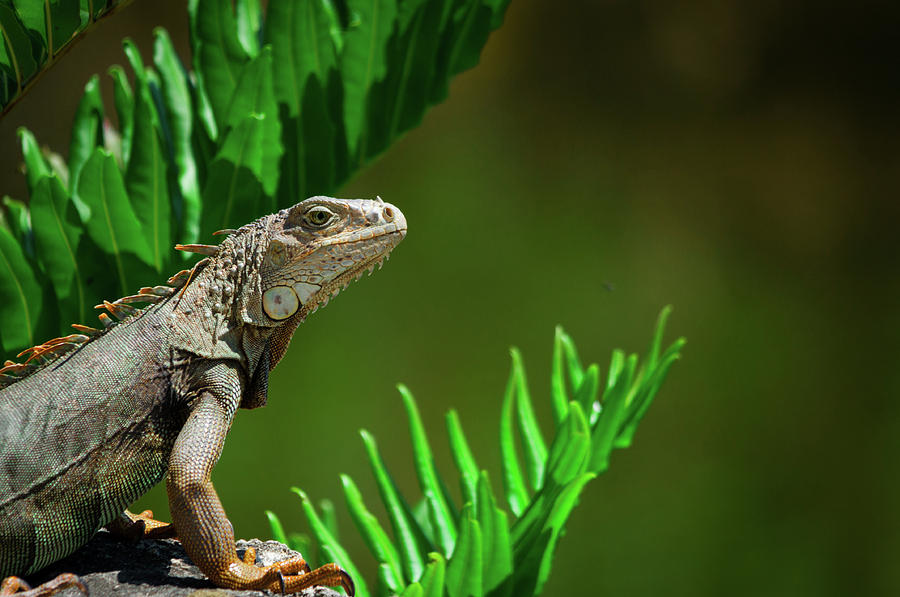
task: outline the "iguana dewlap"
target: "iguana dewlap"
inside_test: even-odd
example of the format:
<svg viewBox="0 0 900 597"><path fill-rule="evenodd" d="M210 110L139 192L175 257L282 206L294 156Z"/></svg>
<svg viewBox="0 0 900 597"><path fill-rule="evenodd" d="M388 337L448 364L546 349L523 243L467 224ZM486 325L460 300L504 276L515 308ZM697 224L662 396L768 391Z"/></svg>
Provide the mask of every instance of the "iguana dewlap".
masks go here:
<svg viewBox="0 0 900 597"><path fill-rule="evenodd" d="M280 361L298 324L347 284L381 263L406 234L406 219L396 207L378 200L342 200L317 196L231 232L219 246L196 245L178 248L207 254L208 258L169 280L174 285L150 288L105 306L118 323L103 314L104 332L78 327L88 335L77 334L30 349L28 364L8 364L0 374L0 464L0 577L31 574L81 547L99 528L120 521L125 508L165 477L174 527L189 556L214 583L225 588L296 591L317 584L352 586L347 575L334 564L309 572L304 562L291 560L263 569L236 556L233 531L209 478L237 409L265 405L269 371Z"/></svg>

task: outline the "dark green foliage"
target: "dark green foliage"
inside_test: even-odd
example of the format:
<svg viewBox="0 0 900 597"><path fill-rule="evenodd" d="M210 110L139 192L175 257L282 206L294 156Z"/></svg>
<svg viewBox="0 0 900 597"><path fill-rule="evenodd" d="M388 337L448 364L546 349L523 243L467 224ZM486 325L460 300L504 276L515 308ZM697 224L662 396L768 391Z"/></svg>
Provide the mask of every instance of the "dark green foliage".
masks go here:
<svg viewBox="0 0 900 597"><path fill-rule="evenodd" d="M393 535L392 541L375 516L367 508L355 484L346 474L341 477L348 509L357 528L379 567L373 591L356 576L359 596L378 595L474 597L522 597L539 594L549 575L554 548L584 486L607 468L612 449L629 446L637 426L683 346L683 337L661 351L662 334L670 310L667 306L660 315L646 361L638 367L638 357L614 350L601 396L597 363L583 368L571 338L559 327L554 342L551 392L556 433L548 449L535 417L519 351L512 349L512 366L501 409L500 432L504 496L511 515L496 501L487 471L479 469L454 410L446 414L450 448L458 473L463 506L457 509L434 465L431 451L412 396L406 386L399 386L409 423L415 467L423 497L413 509L398 491L369 432L361 431L363 440ZM327 528L304 493L295 488L320 549L318 562L335 561L352 573L357 568L339 545L335 528ZM267 512L274 538L308 554L309 540L286 535L275 513ZM519 434L525 471L520 463L514 435Z"/></svg>
<svg viewBox="0 0 900 597"><path fill-rule="evenodd" d="M264 15L257 0L192 0L189 4L194 77L175 54L166 32L157 29L151 65L147 65L129 40L123 46L134 80L133 89L122 67L110 68L117 128L111 126L100 96L100 78L88 81L73 124L67 164L40 146L26 130L21 136L30 200L27 207L10 199L5 202L3 253L10 275L0 277L0 294L11 299L0 304L0 345L9 354L67 330L69 323L89 323L90 306L159 283L185 259L172 251L172 244L202 242L218 229L233 228L314 194L333 194L358 169L388 147L400 134L419 123L427 107L444 98L450 77L475 63L490 30L499 26L508 0L446 0L433 2L390 0L271 0ZM86 1L0 0L0 21L7 40L0 44L0 104L11 99L59 48L60 35L71 37L91 21ZM94 1L93 15L105 14L107 3ZM82 10L73 21L72 6ZM49 9L51 20L38 18ZM443 546L453 537L441 536Z"/></svg>

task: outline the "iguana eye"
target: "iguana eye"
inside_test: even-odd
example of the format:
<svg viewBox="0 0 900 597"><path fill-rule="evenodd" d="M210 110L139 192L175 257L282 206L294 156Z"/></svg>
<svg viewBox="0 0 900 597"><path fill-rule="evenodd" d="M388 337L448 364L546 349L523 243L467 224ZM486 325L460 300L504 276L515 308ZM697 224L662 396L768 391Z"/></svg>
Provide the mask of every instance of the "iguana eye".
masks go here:
<svg viewBox="0 0 900 597"><path fill-rule="evenodd" d="M303 214L303 218L306 224L313 228L322 228L328 225L336 215L330 210L323 206L314 206L308 210Z"/></svg>

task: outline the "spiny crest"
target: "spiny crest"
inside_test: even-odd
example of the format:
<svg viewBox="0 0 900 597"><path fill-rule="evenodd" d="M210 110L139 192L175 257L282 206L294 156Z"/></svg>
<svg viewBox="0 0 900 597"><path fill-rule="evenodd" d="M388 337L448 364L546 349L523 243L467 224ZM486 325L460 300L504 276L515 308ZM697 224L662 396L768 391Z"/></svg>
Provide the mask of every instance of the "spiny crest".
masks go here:
<svg viewBox="0 0 900 597"><path fill-rule="evenodd" d="M208 263L208 258L199 261L191 268L180 271L167 280L167 284L140 288L137 294L126 296L111 302L105 300L94 308L107 310L97 317L103 325L103 330L79 324L71 325L79 333L53 339L20 352L16 358L28 357L21 364L8 359L0 369L0 390L24 378L52 362L100 336L120 322L139 314L151 306L164 300L186 285L197 268ZM192 247L202 245L186 245Z"/></svg>

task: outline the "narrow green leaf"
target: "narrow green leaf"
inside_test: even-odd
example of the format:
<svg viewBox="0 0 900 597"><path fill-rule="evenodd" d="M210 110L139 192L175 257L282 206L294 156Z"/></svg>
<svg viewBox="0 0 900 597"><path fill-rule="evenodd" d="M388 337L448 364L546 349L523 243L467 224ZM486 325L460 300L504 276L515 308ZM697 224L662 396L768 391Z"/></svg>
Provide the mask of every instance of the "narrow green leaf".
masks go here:
<svg viewBox="0 0 900 597"><path fill-rule="evenodd" d="M5 351L12 352L36 344L35 332L42 309L42 292L34 273L19 245L7 229L0 227L0 335L0 340Z"/></svg>
<svg viewBox="0 0 900 597"><path fill-rule="evenodd" d="M647 356L646 365L648 371L652 371L656 368L662 344L662 340L667 320L671 313L672 309L672 305L665 305L658 316L654 332L648 352Z"/></svg>
<svg viewBox="0 0 900 597"><path fill-rule="evenodd" d="M322 514L321 518L335 541L339 541L340 537L336 514L333 503L326 498L321 500L319 504Z"/></svg>
<svg viewBox="0 0 900 597"><path fill-rule="evenodd" d="M557 429L567 416L567 407L569 400L565 379L563 337L565 334L561 326L557 326L555 330L551 376L551 402L555 424L556 422Z"/></svg>
<svg viewBox="0 0 900 597"><path fill-rule="evenodd" d="M443 597L444 595L446 568L446 560L442 555L436 552L432 552L428 554L430 560L427 565L426 570L421 581L421 585L424 592L422 597Z"/></svg>
<svg viewBox="0 0 900 597"><path fill-rule="evenodd" d="M326 526L325 522L319 517L307 495L300 489L292 486L291 491L297 494L301 499L303 509L311 528L327 557L349 573L356 583L357 593L361 595L369 595L368 587L362 576L346 552Z"/></svg>
<svg viewBox="0 0 900 597"><path fill-rule="evenodd" d="M225 114L237 85L241 70L250 58L238 39L236 21L230 0L189 0L189 12L193 33L192 38L194 49L194 66L200 85L208 99L216 123L221 130L225 120Z"/></svg>
<svg viewBox="0 0 900 597"><path fill-rule="evenodd" d="M354 522L368 549L380 564L385 564L387 568L384 579L392 595L402 590L405 584L399 554L390 539L377 520L365 506L363 499L356 485L348 475L341 475L341 480L348 509Z"/></svg>
<svg viewBox="0 0 900 597"><path fill-rule="evenodd" d="M358 25L345 32L341 61L341 70L344 87L344 119L350 154L357 157L354 162L358 163L368 156L365 124L368 117L368 109L367 104L370 90L373 85L384 78L387 70L386 55L387 41L391 34L396 16L396 3L391 0L347 0L349 11L358 18Z"/></svg>
<svg viewBox="0 0 900 597"><path fill-rule="evenodd" d="M461 488L464 503L476 504L477 498L477 488L479 471L464 434L458 415L454 409L446 414L446 422L452 456L461 476Z"/></svg>
<svg viewBox="0 0 900 597"><path fill-rule="evenodd" d="M585 371L581 381L574 394L574 398L581 406L584 412L590 414L594 412L594 404L597 398L597 394L599 387L599 366L596 364L591 364Z"/></svg>
<svg viewBox="0 0 900 597"><path fill-rule="evenodd" d="M631 382L633 377L637 359L636 355L631 355L627 360L622 370L617 377L613 387L604 392L601 412L593 428L591 435L591 454L588 470L597 474L604 472L609 466L609 460L615 438L620 428L632 388Z"/></svg>
<svg viewBox="0 0 900 597"><path fill-rule="evenodd" d="M63 186L56 176L46 176L41 179L31 196L30 204L34 233L36 254L52 284L61 310L66 311L61 320L76 322L89 320L89 309L85 279L78 260L78 248L83 231L78 213Z"/></svg>
<svg viewBox="0 0 900 597"><path fill-rule="evenodd" d="M150 250L151 264L159 275L171 259L171 202L168 191L167 168L159 132L160 127L155 106L152 99L142 59L136 47L129 39L124 41L125 52L135 73L134 109L133 114L133 145L127 164L125 183L128 195Z"/></svg>
<svg viewBox="0 0 900 597"><path fill-rule="evenodd" d="M482 536L483 574L483 593L489 593L495 590L511 576L513 571L512 552L506 513L497 507L491 488L489 479L486 471L481 471L478 486L479 499L476 509L476 518L480 527Z"/></svg>
<svg viewBox="0 0 900 597"><path fill-rule="evenodd" d="M265 514L269 524L272 537L274 540L286 545L288 544L288 539L281 522L275 513L266 509Z"/></svg>
<svg viewBox="0 0 900 597"><path fill-rule="evenodd" d="M527 506L529 499L514 443L513 432L513 411L516 389L516 375L513 367L510 373L503 400L501 414L500 435L501 462L503 474L503 484L508 504L514 515L519 516Z"/></svg>
<svg viewBox="0 0 900 597"><path fill-rule="evenodd" d="M126 254L132 254L148 265L152 265L152 256L148 245L142 234L141 226L128 199L121 174L111 154L102 148L97 148L83 167L80 177L78 191L93 215L85 224L89 236L100 246L103 251L112 256L123 295L129 293L129 289L138 285L128 281L133 279L126 271Z"/></svg>
<svg viewBox="0 0 900 597"><path fill-rule="evenodd" d="M480 597L483 593L483 561L481 531L478 523L473 514L473 508L470 504L463 508L460 530L459 540L447 567L445 579L447 593L449 597Z"/></svg>
<svg viewBox="0 0 900 597"><path fill-rule="evenodd" d="M563 332L561 338L565 354L571 388L578 388L581 384L584 371L579 357L574 342L569 335Z"/></svg>
<svg viewBox="0 0 900 597"><path fill-rule="evenodd" d="M552 444L547 461L547 483L551 483L556 486L563 486L584 472L590 453L592 440L588 423L579 403L572 401L569 406L569 414Z"/></svg>
<svg viewBox="0 0 900 597"><path fill-rule="evenodd" d="M414 398L406 386L399 383L397 387L401 394L408 419L413 451L414 462L420 487L428 505L431 523L436 535L437 542L444 554L452 554L457 535L457 531L454 519L439 483L434 461Z"/></svg>
<svg viewBox="0 0 900 597"><path fill-rule="evenodd" d="M121 156L123 166L128 163L132 145L134 125L134 100L132 91L125 72L120 66L115 65L110 68L108 72L113 81L113 91L114 103L117 115L119 131L121 139Z"/></svg>
<svg viewBox="0 0 900 597"><path fill-rule="evenodd" d="M425 569L425 554L433 550L433 546L428 542L421 530L415 522L409 506L399 493L394 482L385 468L374 439L366 430L360 431L379 490L380 495L391 523L394 539L397 543L405 578L409 581L418 581Z"/></svg>
<svg viewBox="0 0 900 597"><path fill-rule="evenodd" d="M535 416L529 392L523 363L518 349L512 347L511 351L512 363L512 374L515 380L518 428L527 472L533 489L538 490L543 484L545 462L547 458L547 449Z"/></svg>
<svg viewBox="0 0 900 597"><path fill-rule="evenodd" d="M85 86L85 91L79 103L72 126L68 163L70 176L69 181L69 190L84 222L91 216L85 210L86 203L81 198L79 192L79 183L81 171L85 164L94 152L95 148L103 146L103 108L99 86L99 77L94 75Z"/></svg>
<svg viewBox="0 0 900 597"><path fill-rule="evenodd" d="M160 87L165 118L168 125L171 158L176 166L177 174L177 189L180 193L182 211L180 219L181 225L177 235L178 240L183 243L196 243L199 239L201 206L197 164L191 141L194 125L190 91L187 76L168 35L164 29L158 28L154 30L154 64L160 75Z"/></svg>

